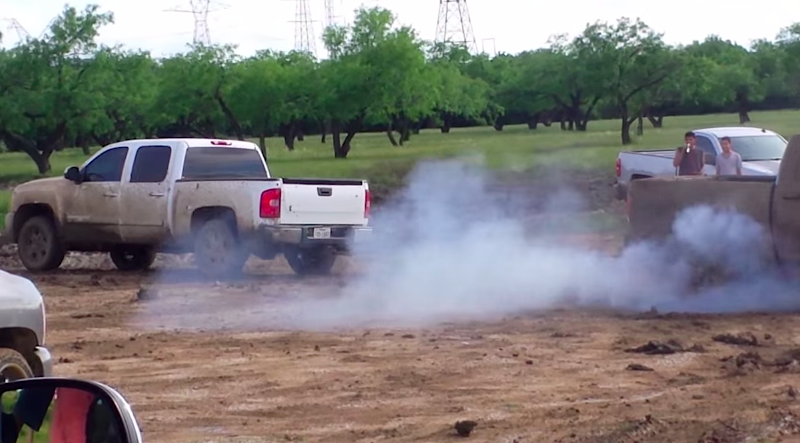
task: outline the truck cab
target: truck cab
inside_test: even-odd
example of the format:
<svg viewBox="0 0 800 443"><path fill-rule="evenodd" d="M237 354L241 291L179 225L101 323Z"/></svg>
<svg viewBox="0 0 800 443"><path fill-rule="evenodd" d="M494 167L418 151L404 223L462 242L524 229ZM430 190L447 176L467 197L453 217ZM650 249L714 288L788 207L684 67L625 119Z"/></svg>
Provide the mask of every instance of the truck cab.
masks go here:
<svg viewBox="0 0 800 443"><path fill-rule="evenodd" d="M717 156L722 153L721 138L728 137L732 139L732 149L741 155L743 164L742 174L746 176L773 176L777 174L787 141L780 135L767 129L747 127L717 127L693 130L698 148L703 151L706 164L703 170L704 175L715 175L716 171L715 165ZM614 185L617 199L626 200L631 182L637 180L651 177L676 175L676 169L673 164L676 148L671 149L626 151L619 152L616 162L616 181Z"/></svg>

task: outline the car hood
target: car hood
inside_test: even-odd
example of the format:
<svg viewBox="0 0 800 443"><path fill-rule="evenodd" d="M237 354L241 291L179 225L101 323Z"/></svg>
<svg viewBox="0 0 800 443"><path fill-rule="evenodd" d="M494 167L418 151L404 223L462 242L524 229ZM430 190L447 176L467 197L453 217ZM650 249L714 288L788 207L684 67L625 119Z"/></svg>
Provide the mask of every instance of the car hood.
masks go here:
<svg viewBox="0 0 800 443"><path fill-rule="evenodd" d="M25 305L31 304L35 309L42 303L42 296L34 284L29 280L25 278L0 270L0 310L5 307Z"/></svg>
<svg viewBox="0 0 800 443"><path fill-rule="evenodd" d="M43 192L50 192L63 187L63 186L70 181L62 177L53 177L49 178L44 178L31 181L15 186L14 193Z"/></svg>
<svg viewBox="0 0 800 443"><path fill-rule="evenodd" d="M777 175L779 171L780 165L780 160L763 160L759 161L746 161L743 165L743 169L752 173L748 174L743 171L745 175Z"/></svg>

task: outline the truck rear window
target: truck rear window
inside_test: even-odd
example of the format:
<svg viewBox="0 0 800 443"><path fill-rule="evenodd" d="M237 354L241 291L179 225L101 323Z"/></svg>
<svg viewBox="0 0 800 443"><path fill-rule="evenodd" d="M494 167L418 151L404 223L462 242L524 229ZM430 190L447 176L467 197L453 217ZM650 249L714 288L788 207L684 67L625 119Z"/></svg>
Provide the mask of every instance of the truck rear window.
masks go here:
<svg viewBox="0 0 800 443"><path fill-rule="evenodd" d="M743 136L731 137L732 150L739 153L743 161L781 160L787 147L787 142L779 136L771 135L763 136Z"/></svg>
<svg viewBox="0 0 800 443"><path fill-rule="evenodd" d="M214 179L257 178L269 178L262 162L261 154L257 150L249 149L210 147L194 147L187 150L186 157L184 161L183 174L183 179Z"/></svg>

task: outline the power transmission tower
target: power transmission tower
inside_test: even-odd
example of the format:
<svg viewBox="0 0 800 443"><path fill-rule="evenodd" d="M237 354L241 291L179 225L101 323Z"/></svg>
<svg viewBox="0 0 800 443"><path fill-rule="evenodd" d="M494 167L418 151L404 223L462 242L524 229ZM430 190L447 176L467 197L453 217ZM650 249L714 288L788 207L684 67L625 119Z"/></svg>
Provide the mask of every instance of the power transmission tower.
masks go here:
<svg viewBox="0 0 800 443"><path fill-rule="evenodd" d="M30 34L15 18L7 19L8 23L9 21L8 31L14 31L17 35L20 42L24 42L32 36Z"/></svg>
<svg viewBox="0 0 800 443"><path fill-rule="evenodd" d="M313 30L313 22L307 0L296 0L295 34L295 50L306 52L316 55L315 37Z"/></svg>
<svg viewBox="0 0 800 443"><path fill-rule="evenodd" d="M191 10L183 10L175 8L166 10L168 12L172 12L191 13L194 18L194 24L193 43L196 45L210 46L212 44L208 22L208 14L216 11L211 9L211 0L190 0ZM222 9L228 6L222 5Z"/></svg>
<svg viewBox="0 0 800 443"><path fill-rule="evenodd" d="M23 27L19 21L13 18L8 19L3 19L9 23L8 30L16 33L18 37L19 42L22 43L26 42L29 39L35 38ZM56 21L57 17L50 20L47 25L40 33L36 38L40 40L47 36L53 23Z"/></svg>
<svg viewBox="0 0 800 443"><path fill-rule="evenodd" d="M439 9L437 22L436 43L451 43L464 46L470 53L477 53L477 43L473 31L466 0L439 0Z"/></svg>
<svg viewBox="0 0 800 443"><path fill-rule="evenodd" d="M336 24L335 17L335 13L334 0L324 0L326 16L325 26L326 28L332 26Z"/></svg>

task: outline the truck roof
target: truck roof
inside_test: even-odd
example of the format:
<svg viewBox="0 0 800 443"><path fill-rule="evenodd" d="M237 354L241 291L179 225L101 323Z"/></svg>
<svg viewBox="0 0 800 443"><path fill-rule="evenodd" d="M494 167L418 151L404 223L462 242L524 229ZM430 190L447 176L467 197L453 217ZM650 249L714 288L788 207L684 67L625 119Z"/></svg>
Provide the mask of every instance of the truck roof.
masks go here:
<svg viewBox="0 0 800 443"><path fill-rule="evenodd" d="M197 138L155 138L153 139L142 139L128 140L116 143L113 145L122 145L132 143L141 144L150 143L154 144L168 142L185 142L188 148L201 147L207 147L211 146L220 147L247 149L259 149L253 142L246 141L219 139Z"/></svg>
<svg viewBox="0 0 800 443"><path fill-rule="evenodd" d="M710 134L718 138L726 136L732 137L741 136L760 136L777 135L773 132L765 129L752 127L714 127L712 128L707 128L695 130L694 133L701 133Z"/></svg>

